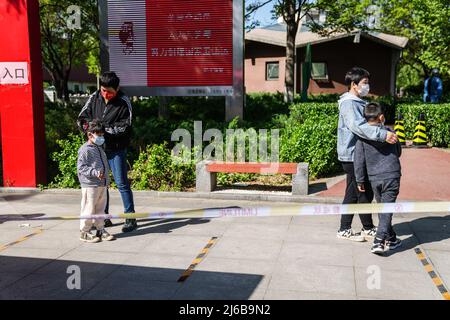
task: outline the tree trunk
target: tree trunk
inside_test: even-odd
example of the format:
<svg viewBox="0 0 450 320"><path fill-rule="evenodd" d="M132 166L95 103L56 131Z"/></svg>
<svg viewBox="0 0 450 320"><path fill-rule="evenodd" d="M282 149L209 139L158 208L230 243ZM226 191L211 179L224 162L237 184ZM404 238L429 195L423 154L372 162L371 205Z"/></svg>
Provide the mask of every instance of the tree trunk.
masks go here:
<svg viewBox="0 0 450 320"><path fill-rule="evenodd" d="M66 102L70 102L69 92L68 85L68 80L64 79L63 82L63 87L64 101Z"/></svg>
<svg viewBox="0 0 450 320"><path fill-rule="evenodd" d="M56 96L58 100L62 100L64 96L63 82L55 72L53 75L55 89L56 91Z"/></svg>
<svg viewBox="0 0 450 320"><path fill-rule="evenodd" d="M168 108L169 102L169 97L168 97L163 96L159 97L159 104L158 113L158 117L164 119L168 119L169 117L169 112Z"/></svg>
<svg viewBox="0 0 450 320"><path fill-rule="evenodd" d="M287 1L286 6L286 16L284 17L287 25L286 53L285 80L285 102L291 103L293 102L295 89L294 87L295 59L295 42L298 26L296 19L296 9L295 5L296 1Z"/></svg>

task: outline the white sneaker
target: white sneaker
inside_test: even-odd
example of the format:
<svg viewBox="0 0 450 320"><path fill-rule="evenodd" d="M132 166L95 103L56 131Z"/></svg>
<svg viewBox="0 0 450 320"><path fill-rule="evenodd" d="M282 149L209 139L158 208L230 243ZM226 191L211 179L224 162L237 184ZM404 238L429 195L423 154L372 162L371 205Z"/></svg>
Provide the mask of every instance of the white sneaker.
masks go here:
<svg viewBox="0 0 450 320"><path fill-rule="evenodd" d="M364 227L361 231L361 235L363 235L366 239L367 240L371 240L375 238L377 231L377 227L373 227L372 229L365 230Z"/></svg>
<svg viewBox="0 0 450 320"><path fill-rule="evenodd" d="M354 241L357 242L363 242L365 241L365 237L359 233L353 233L355 232L351 229L345 229L347 230L338 231L337 234L337 238Z"/></svg>
<svg viewBox="0 0 450 320"><path fill-rule="evenodd" d="M96 235L100 240L105 241L111 241L115 240L115 237L107 232L104 228L103 230L98 230L96 234Z"/></svg>
<svg viewBox="0 0 450 320"><path fill-rule="evenodd" d="M94 235L89 232L86 232L82 231L80 235L80 240L84 242L92 243L96 243L100 241L101 241L100 238Z"/></svg>

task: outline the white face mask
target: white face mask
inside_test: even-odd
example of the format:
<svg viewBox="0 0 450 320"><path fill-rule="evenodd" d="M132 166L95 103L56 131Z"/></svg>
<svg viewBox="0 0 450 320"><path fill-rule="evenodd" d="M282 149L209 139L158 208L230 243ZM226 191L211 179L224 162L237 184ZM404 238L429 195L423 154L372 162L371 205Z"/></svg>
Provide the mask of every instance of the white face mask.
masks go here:
<svg viewBox="0 0 450 320"><path fill-rule="evenodd" d="M93 143L99 146L104 145L102 144L106 141L105 140L104 136L98 136L94 134L93 135Z"/></svg>
<svg viewBox="0 0 450 320"><path fill-rule="evenodd" d="M357 87L359 87L357 91L358 91L358 94L362 97L367 96L370 90L370 88L369 84L363 84L359 86Z"/></svg>

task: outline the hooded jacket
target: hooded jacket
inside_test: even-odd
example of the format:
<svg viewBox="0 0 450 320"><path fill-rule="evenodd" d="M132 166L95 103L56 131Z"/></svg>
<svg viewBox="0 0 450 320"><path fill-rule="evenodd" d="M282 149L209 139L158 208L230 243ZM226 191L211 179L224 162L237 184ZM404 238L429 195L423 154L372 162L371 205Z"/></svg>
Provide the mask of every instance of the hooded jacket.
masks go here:
<svg viewBox="0 0 450 320"><path fill-rule="evenodd" d="M401 155L402 149L399 141L395 144L383 143L375 141L370 141L363 139L358 139L355 147L354 166L356 181L359 183L365 183L366 171L370 182L384 180L400 178L401 176L401 165L399 159Z"/></svg>
<svg viewBox="0 0 450 320"><path fill-rule="evenodd" d="M106 187L110 185L109 176L109 167L107 158L105 153L101 147L87 142L81 146L78 151L77 170L77 174L82 188L93 187L100 187L104 186ZM101 181L98 177L100 172L104 172L105 176Z"/></svg>
<svg viewBox="0 0 450 320"><path fill-rule="evenodd" d="M373 126L369 125L364 117L364 108L367 102L348 92L340 96L339 102L339 115L337 139L337 147L338 159L343 162L353 162L354 158L354 150L358 137L368 140L382 142L386 141L387 131L378 126Z"/></svg>

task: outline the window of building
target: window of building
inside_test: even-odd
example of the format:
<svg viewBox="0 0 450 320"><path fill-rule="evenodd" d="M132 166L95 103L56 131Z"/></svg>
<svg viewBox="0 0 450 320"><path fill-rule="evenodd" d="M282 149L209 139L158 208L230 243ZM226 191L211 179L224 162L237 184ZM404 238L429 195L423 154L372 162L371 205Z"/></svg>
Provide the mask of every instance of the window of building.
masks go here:
<svg viewBox="0 0 450 320"><path fill-rule="evenodd" d="M278 61L276 62L267 62L266 65L266 80L278 80L279 78L279 63Z"/></svg>
<svg viewBox="0 0 450 320"><path fill-rule="evenodd" d="M315 80L328 80L328 76L327 65L325 62L314 62L312 63L311 74L311 78Z"/></svg>

